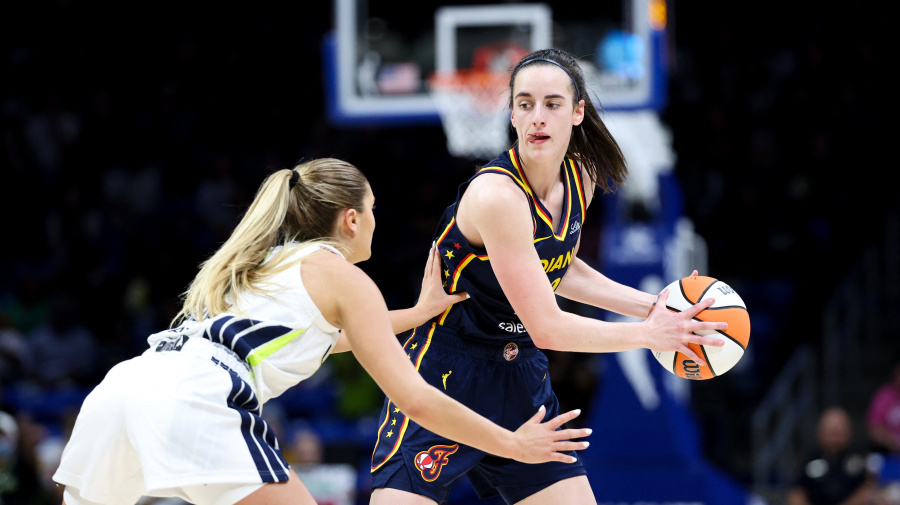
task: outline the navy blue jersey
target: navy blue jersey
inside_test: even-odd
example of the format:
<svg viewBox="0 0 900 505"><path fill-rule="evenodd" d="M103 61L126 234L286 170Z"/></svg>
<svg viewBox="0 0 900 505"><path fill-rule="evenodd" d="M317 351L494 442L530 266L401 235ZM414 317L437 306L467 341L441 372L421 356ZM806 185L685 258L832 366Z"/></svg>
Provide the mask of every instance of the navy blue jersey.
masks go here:
<svg viewBox="0 0 900 505"><path fill-rule="evenodd" d="M558 481L587 473L577 452L565 452L576 459L575 463L550 462L541 464L528 464L494 456L430 432L406 416L390 399L386 399L381 414L381 422L371 464L372 488L393 488L429 497L438 503L446 503L452 487L465 474L481 498L499 494L508 504L517 503ZM560 407L549 377L547 356L533 344L519 346L517 352L508 355L503 344L473 342L460 339L452 328L431 322L412 331L403 347L412 363L426 382L493 422L514 432L542 406L546 408L545 421L557 417Z"/></svg>
<svg viewBox="0 0 900 505"><path fill-rule="evenodd" d="M565 191L561 218L554 230L550 213L533 193L518 157L516 148L512 148L486 165L459 187L457 200L444 211L434 239L444 262L445 289L450 293L465 291L472 297L464 303L454 304L435 319L437 324L452 327L462 339L485 342L530 342L530 337L504 294L494 273L486 250L469 244L457 226L455 218L460 199L468 185L474 178L487 173L503 174L513 179L526 196L531 206L534 245L550 285L555 291L575 256L575 251L586 212L586 204L580 168L570 157L564 160L560 169L564 180Z"/></svg>

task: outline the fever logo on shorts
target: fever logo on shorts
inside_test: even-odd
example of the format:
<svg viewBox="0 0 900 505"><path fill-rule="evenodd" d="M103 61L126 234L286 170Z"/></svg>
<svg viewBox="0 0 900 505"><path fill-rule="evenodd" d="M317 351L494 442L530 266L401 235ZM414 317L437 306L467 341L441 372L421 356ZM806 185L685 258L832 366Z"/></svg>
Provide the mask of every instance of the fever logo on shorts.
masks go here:
<svg viewBox="0 0 900 505"><path fill-rule="evenodd" d="M503 356L507 361L511 361L516 358L518 352L518 348L516 344L510 341L505 347L503 351Z"/></svg>
<svg viewBox="0 0 900 505"><path fill-rule="evenodd" d="M456 444L451 446L443 445L437 445L430 448L426 451L422 451L417 454L414 459L415 465L419 470L423 479L428 482L432 482L438 478L444 465L449 462L448 456L454 453L458 450L460 445Z"/></svg>

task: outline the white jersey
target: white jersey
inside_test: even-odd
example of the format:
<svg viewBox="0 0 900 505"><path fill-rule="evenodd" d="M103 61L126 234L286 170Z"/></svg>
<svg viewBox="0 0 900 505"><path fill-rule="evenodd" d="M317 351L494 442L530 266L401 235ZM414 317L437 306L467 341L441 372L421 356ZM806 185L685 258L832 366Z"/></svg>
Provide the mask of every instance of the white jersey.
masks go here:
<svg viewBox="0 0 900 505"><path fill-rule="evenodd" d="M143 354L114 366L100 384L85 399L53 480L66 486L65 502L71 505L90 503L110 504L135 503L140 496L177 497L199 505L224 505L235 503L267 482L283 482L289 480L289 467L274 433L262 416L262 404L315 373L340 335L323 317L305 289L300 275L302 262L297 262L270 279L281 287L270 296L247 295L233 301L231 312L202 321L188 321L177 328L157 333L147 338L150 346ZM324 245L293 245L287 261L297 260L323 248L334 249Z"/></svg>
<svg viewBox="0 0 900 505"><path fill-rule="evenodd" d="M301 262L272 276L269 283L276 290L270 294L245 294L232 301L230 312L202 321L187 320L179 327L153 334L148 339L151 350L174 343L185 337L206 339L229 348L245 366L244 370L235 370L252 386L260 404L280 395L288 389L309 377L320 367L339 337L339 329L327 322L310 297L301 279ZM288 245L296 249L284 261L295 261L321 249L327 249L343 257L340 252L330 246L322 244ZM271 253L275 253L283 247L278 245Z"/></svg>

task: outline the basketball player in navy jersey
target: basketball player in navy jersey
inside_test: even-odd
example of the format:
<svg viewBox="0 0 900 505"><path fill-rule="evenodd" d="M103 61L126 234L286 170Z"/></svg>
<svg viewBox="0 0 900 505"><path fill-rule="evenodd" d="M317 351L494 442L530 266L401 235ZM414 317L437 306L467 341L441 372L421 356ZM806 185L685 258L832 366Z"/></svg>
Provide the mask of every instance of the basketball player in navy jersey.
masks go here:
<svg viewBox="0 0 900 505"><path fill-rule="evenodd" d="M564 52L552 49L533 52L516 63L510 79L511 122L517 133L516 145L482 168L459 188L457 201L445 210L433 239L444 266L445 288L449 294L465 290L471 299L452 306L403 337L404 347L420 374L436 388L504 427L517 426L542 405L553 415L559 407L547 374L548 360L540 349L586 352L613 352L639 348L677 350L702 363L687 344L723 345L720 339L695 335L694 331L724 329L725 323L692 321L692 317L712 303L709 299L680 314L653 308L658 297L611 281L577 257L581 227L597 186L606 193L625 182L627 171L623 154L601 119L586 90L582 72L576 61ZM554 462L531 465L495 457L435 434L414 422L388 397L381 415L381 427L372 458L373 505L435 504L444 502L455 479L465 474L482 497L499 494L508 504L571 504L596 503L582 464ZM555 295L644 320L637 322L611 323L562 311L555 300ZM659 303L664 307L667 294L659 294Z"/></svg>

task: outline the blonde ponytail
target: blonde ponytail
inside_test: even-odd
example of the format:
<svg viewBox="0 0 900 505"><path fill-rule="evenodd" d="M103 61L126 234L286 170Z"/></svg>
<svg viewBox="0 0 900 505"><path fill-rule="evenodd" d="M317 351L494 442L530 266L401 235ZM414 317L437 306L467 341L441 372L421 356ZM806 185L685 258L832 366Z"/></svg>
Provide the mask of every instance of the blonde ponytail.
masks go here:
<svg viewBox="0 0 900 505"><path fill-rule="evenodd" d="M283 254L276 255L264 262L274 246L296 242L323 242L338 246L333 237L338 216L342 210L352 208L361 211L363 199L369 188L368 181L356 167L341 160L325 158L302 163L293 169L278 170L265 179L245 214L228 239L212 256L202 263L198 273L185 293L182 309L173 320L173 325L187 318L201 320L229 311L229 296L247 292L266 293L266 279L293 264L283 262Z"/></svg>

